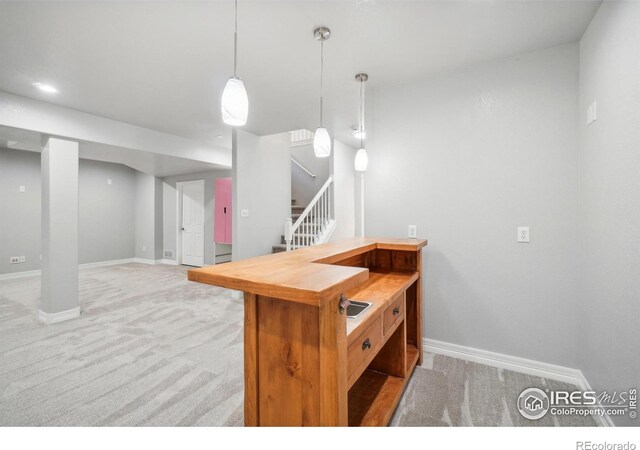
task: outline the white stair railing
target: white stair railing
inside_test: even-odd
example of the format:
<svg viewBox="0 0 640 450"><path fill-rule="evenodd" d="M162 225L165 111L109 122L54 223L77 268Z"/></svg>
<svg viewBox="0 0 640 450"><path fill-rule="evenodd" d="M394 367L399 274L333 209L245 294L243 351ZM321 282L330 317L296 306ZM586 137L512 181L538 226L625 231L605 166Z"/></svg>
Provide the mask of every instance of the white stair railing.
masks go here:
<svg viewBox="0 0 640 450"><path fill-rule="evenodd" d="M313 178L316 178L316 175L310 171L303 165L297 160L293 157L291 157L291 162L292 162L300 168L306 173Z"/></svg>
<svg viewBox="0 0 640 450"><path fill-rule="evenodd" d="M298 248L321 244L327 241L335 227L335 222L332 211L331 196L333 189L333 178L331 175L316 195L294 223L291 218L287 219L284 228L284 234L287 251L294 250Z"/></svg>

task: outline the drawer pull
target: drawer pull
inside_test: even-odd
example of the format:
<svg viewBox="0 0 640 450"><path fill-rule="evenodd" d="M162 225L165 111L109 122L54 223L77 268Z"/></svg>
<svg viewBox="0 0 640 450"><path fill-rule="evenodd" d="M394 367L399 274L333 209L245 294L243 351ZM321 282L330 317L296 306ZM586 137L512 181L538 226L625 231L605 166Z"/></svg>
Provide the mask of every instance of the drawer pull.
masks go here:
<svg viewBox="0 0 640 450"><path fill-rule="evenodd" d="M362 346L362 350L364 351L369 348L371 348L371 346L370 339L368 338L363 342Z"/></svg>
<svg viewBox="0 0 640 450"><path fill-rule="evenodd" d="M399 314L400 312L400 311L399 307L395 307L393 310L393 314L394 316Z"/></svg>

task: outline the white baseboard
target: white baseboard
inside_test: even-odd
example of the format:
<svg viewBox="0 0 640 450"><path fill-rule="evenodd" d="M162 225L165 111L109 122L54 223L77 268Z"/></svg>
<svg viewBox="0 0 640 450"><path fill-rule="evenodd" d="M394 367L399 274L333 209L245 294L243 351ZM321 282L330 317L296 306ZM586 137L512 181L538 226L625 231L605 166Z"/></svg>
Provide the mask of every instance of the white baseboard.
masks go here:
<svg viewBox="0 0 640 450"><path fill-rule="evenodd" d="M153 265L159 264L178 265L177 261L169 259L154 260L138 258L128 258L122 259L96 262L79 264L79 269L84 269L132 263L139 263ZM0 274L0 281L3 280L16 279L34 276L41 276L41 269L36 270L24 271L4 274Z"/></svg>
<svg viewBox="0 0 640 450"><path fill-rule="evenodd" d="M588 382L580 370L527 359L449 343L431 339L423 338L423 352L437 354L513 371L576 385L582 390L592 390ZM593 416L600 426L615 426L608 416L600 416Z"/></svg>
<svg viewBox="0 0 640 450"><path fill-rule="evenodd" d="M4 274L0 274L0 281L3 280L16 279L29 277L34 276L38 276L42 273L40 269L36 270L17 272Z"/></svg>
<svg viewBox="0 0 640 450"><path fill-rule="evenodd" d="M99 267L115 265L131 263L134 262L134 258L127 258L125 259L103 261L88 263L79 264L80 269L86 268Z"/></svg>
<svg viewBox="0 0 640 450"><path fill-rule="evenodd" d="M598 422L600 427L616 427L612 420L610 416L606 415L601 416L599 415L593 415L594 419ZM580 370L580 378L579 385L582 391L593 391L588 381L582 372ZM600 405L600 402L597 403Z"/></svg>
<svg viewBox="0 0 640 450"><path fill-rule="evenodd" d="M65 311L54 313L47 313L41 310L38 310L38 320L43 323L48 324L52 324L72 319L78 318L80 315L80 309L81 308L78 307Z"/></svg>
<svg viewBox="0 0 640 450"><path fill-rule="evenodd" d="M178 263L176 260L172 259L161 259L163 260L159 260L160 265L161 264L172 265L178 265Z"/></svg>
<svg viewBox="0 0 640 450"><path fill-rule="evenodd" d="M510 370L531 375L579 385L582 374L579 370L512 356L435 340L423 338L423 351L443 355L490 366Z"/></svg>
<svg viewBox="0 0 640 450"><path fill-rule="evenodd" d="M160 264L161 260L155 260L149 259L139 258L135 257L137 258L133 258L133 262L138 263L152 265Z"/></svg>
<svg viewBox="0 0 640 450"><path fill-rule="evenodd" d="M135 262L140 262L133 258L127 258L125 259L113 260L79 264L79 269L83 269L116 265L125 264ZM15 279L41 275L41 269L26 271L4 274L0 274L0 280Z"/></svg>

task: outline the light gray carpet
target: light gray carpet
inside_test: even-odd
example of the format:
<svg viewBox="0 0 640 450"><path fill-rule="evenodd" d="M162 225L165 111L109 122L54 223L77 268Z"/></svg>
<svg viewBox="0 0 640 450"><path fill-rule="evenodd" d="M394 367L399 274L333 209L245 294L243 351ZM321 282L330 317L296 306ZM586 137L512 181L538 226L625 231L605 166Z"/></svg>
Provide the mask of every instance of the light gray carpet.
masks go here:
<svg viewBox="0 0 640 450"><path fill-rule="evenodd" d="M184 267L127 264L100 268L82 269L80 273L81 318L46 327L35 320L40 287L39 276L0 281L0 425L135 426L234 426L243 424L242 301L232 299L228 290L187 281ZM509 425L596 425L592 418L545 418L535 423L521 418L513 405L522 388L533 386L560 388L560 383L431 354L414 375L392 421L393 425L445 426L474 425L486 426Z"/></svg>

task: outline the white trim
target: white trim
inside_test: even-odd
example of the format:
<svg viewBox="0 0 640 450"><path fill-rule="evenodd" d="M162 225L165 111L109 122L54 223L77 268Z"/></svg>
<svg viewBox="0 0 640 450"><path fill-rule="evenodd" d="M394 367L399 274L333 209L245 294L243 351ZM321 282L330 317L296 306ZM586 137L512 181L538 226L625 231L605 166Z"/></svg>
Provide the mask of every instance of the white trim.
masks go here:
<svg viewBox="0 0 640 450"><path fill-rule="evenodd" d="M99 267L117 265L130 263L135 262L135 258L127 258L125 259L113 260L79 264L79 269L83 269ZM0 274L0 280L18 279L33 276L41 276L41 269L36 270L26 271L10 273L6 274Z"/></svg>
<svg viewBox="0 0 640 450"><path fill-rule="evenodd" d="M155 265L159 264L163 260L155 260L140 258L133 258L133 262L142 264Z"/></svg>
<svg viewBox="0 0 640 450"><path fill-rule="evenodd" d="M581 374L579 370L526 359L469 347L444 342L431 339L423 338L423 351L443 355L490 366L555 380L579 385Z"/></svg>
<svg viewBox="0 0 640 450"><path fill-rule="evenodd" d="M318 238L317 243L318 245L321 244L329 242L330 239L332 235L337 227L337 223L336 220L331 219L322 233Z"/></svg>
<svg viewBox="0 0 640 450"><path fill-rule="evenodd" d="M181 225L180 227L181 219L181 182L177 181L175 187L176 185L176 218L175 227L176 239L175 254L175 259L178 265L181 265L182 261L181 234Z"/></svg>
<svg viewBox="0 0 640 450"><path fill-rule="evenodd" d="M176 260L172 259L162 259L158 261L160 262L158 263L168 265L173 265L177 266L178 264L178 262Z"/></svg>
<svg viewBox="0 0 640 450"><path fill-rule="evenodd" d="M580 370L498 353L444 342L423 337L423 352L448 356L454 358L527 374L576 385L582 390L592 390L588 382ZM593 416L600 426L615 426L609 416Z"/></svg>
<svg viewBox="0 0 640 450"><path fill-rule="evenodd" d="M595 420L599 423L599 426L604 427L616 427L612 420L610 416L606 415L601 416L599 415L594 415ZM583 373L579 370L579 383L580 388L584 391L593 391L589 383ZM598 406L601 406L600 402L598 402Z"/></svg>
<svg viewBox="0 0 640 450"><path fill-rule="evenodd" d="M38 310L38 320L45 324L52 324L60 322L77 318L80 316L80 309L81 308L77 307L72 309L55 313L47 313L41 310Z"/></svg>
<svg viewBox="0 0 640 450"><path fill-rule="evenodd" d="M0 281L3 280L16 279L29 277L34 276L38 276L41 274L41 270L37 270L25 271L9 273L5 274L0 274Z"/></svg>
<svg viewBox="0 0 640 450"><path fill-rule="evenodd" d="M138 263L154 265L159 264L174 265L178 265L176 260L169 259L153 260L137 258L127 258L125 259L113 260L79 264L79 269L84 269L133 263ZM41 269L36 270L17 272L4 274L0 274L0 280L4 280L24 278L32 276L41 276Z"/></svg>
<svg viewBox="0 0 640 450"><path fill-rule="evenodd" d="M99 267L115 265L125 264L134 262L134 258L127 258L125 259L103 261L88 263L79 264L80 269L86 268Z"/></svg>

